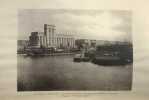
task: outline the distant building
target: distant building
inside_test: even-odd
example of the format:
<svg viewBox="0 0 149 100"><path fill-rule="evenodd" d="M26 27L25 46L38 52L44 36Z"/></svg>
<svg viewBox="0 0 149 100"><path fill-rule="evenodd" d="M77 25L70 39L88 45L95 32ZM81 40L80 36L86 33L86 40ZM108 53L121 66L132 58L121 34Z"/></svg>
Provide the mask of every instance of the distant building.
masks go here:
<svg viewBox="0 0 149 100"><path fill-rule="evenodd" d="M59 48L74 48L75 46L75 40L73 36L73 35L68 34L64 34L58 33L60 34L56 34L56 46Z"/></svg>
<svg viewBox="0 0 149 100"><path fill-rule="evenodd" d="M75 43L78 49L85 48L95 47L96 45L96 40L84 39L78 39L74 41L76 42Z"/></svg>
<svg viewBox="0 0 149 100"><path fill-rule="evenodd" d="M18 40L17 43L17 51L20 52L24 52L25 50L25 48L27 48L29 44L29 41L27 40Z"/></svg>
<svg viewBox="0 0 149 100"><path fill-rule="evenodd" d="M32 32L30 37L29 38L30 47L36 47L34 48L38 47L37 48L43 47L47 48L51 47L62 48L74 48L75 46L75 40L73 35L68 34L64 33L66 34L56 33L55 30L56 30L54 25L52 25L44 24L44 32Z"/></svg>
<svg viewBox="0 0 149 100"><path fill-rule="evenodd" d="M102 45L100 46L105 45L110 45L112 43L110 41L102 40L96 40L96 46L98 46Z"/></svg>
<svg viewBox="0 0 149 100"><path fill-rule="evenodd" d="M45 44L43 44L44 38L44 36L39 32L32 32L30 36L29 37L29 46L33 48L39 48L43 45Z"/></svg>
<svg viewBox="0 0 149 100"><path fill-rule="evenodd" d="M18 48L22 48L27 47L29 42L27 41L29 40L18 40L17 43Z"/></svg>
<svg viewBox="0 0 149 100"><path fill-rule="evenodd" d="M96 40L96 46L109 45L131 45L131 43L127 42L116 41L112 41L102 40Z"/></svg>

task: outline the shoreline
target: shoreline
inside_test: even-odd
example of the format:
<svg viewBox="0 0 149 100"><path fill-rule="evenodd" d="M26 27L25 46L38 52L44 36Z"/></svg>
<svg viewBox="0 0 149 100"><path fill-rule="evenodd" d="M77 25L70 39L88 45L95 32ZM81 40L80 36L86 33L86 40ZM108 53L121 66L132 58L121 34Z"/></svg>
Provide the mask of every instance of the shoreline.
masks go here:
<svg viewBox="0 0 149 100"><path fill-rule="evenodd" d="M76 53L57 53L45 54L28 54L24 53L26 54L18 54L16 55L21 55L34 56L55 56L68 55L74 55Z"/></svg>

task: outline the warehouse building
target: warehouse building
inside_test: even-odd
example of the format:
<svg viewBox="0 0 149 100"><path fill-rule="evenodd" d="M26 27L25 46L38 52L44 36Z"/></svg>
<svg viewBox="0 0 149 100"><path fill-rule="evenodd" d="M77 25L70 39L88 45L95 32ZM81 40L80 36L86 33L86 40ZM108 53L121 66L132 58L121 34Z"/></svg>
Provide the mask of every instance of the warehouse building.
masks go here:
<svg viewBox="0 0 149 100"><path fill-rule="evenodd" d="M64 33L66 34L62 33L56 33L55 30L56 30L54 25L52 25L44 24L44 32L32 32L29 38L29 46L35 48L45 47L46 48L54 47L59 48L74 48L75 46L75 39L73 35L66 33L68 34Z"/></svg>

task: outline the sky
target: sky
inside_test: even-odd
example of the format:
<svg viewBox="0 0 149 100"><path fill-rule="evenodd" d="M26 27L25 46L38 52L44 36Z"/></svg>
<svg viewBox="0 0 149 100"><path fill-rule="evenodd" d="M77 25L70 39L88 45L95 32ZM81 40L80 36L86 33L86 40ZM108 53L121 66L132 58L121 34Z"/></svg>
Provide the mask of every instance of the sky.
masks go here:
<svg viewBox="0 0 149 100"><path fill-rule="evenodd" d="M100 40L119 41L132 42L132 15L131 11L124 11L114 10L110 11L102 10L72 10L74 9L66 10L60 9L56 10L40 9L26 9L22 10L19 10L18 15L18 39L28 39L29 36L31 32L36 31L43 32L44 30L43 26L46 24L55 25L56 27L56 33L71 34L72 34L77 38L93 39Z"/></svg>

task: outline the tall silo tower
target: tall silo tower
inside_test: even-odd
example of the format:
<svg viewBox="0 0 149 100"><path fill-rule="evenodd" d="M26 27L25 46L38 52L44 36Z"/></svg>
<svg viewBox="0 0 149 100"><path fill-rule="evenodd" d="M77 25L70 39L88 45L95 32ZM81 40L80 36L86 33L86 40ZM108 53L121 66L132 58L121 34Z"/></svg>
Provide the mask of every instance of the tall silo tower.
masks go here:
<svg viewBox="0 0 149 100"><path fill-rule="evenodd" d="M55 25L52 25L44 24L44 33L46 40L45 38L46 42L46 46L49 47L54 47L56 45L55 41L56 37L55 32Z"/></svg>

